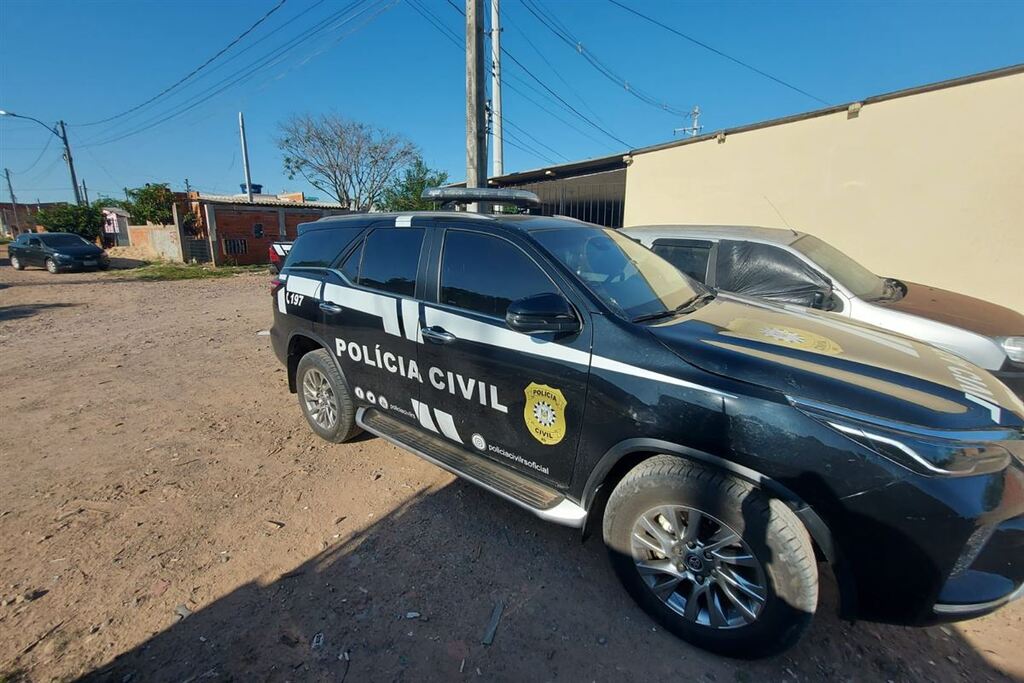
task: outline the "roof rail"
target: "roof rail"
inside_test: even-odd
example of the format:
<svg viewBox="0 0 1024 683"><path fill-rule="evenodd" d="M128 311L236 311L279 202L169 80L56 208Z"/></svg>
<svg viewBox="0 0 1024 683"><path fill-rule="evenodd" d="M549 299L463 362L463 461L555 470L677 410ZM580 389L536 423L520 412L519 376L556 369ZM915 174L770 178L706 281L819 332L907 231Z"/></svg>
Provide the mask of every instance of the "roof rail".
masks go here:
<svg viewBox="0 0 1024 683"><path fill-rule="evenodd" d="M479 202L486 202L496 204L506 204L527 207L535 207L540 205L539 197L533 192L522 190L499 188L463 188L442 187L438 188L426 188L420 198L442 203L444 209L454 205L462 205Z"/></svg>

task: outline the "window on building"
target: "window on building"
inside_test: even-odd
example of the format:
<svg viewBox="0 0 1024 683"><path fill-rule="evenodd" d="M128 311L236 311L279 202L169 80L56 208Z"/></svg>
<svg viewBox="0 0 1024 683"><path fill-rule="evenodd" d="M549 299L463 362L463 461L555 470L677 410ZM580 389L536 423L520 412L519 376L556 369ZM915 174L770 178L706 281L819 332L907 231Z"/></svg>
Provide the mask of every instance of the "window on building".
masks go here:
<svg viewBox="0 0 1024 683"><path fill-rule="evenodd" d="M509 303L521 298L538 294L559 292L557 288L539 266L519 248L506 240L485 234L448 229L445 238L442 257L440 285L440 303L504 319Z"/></svg>
<svg viewBox="0 0 1024 683"><path fill-rule="evenodd" d="M235 256L242 255L247 253L247 240L244 238L227 238L223 240L224 253L229 256Z"/></svg>
<svg viewBox="0 0 1024 683"><path fill-rule="evenodd" d="M255 223L253 227L253 234L255 239L262 239L264 236L264 225L261 223Z"/></svg>
<svg viewBox="0 0 1024 683"><path fill-rule="evenodd" d="M706 241L694 240L663 240L659 239L654 242L652 250L657 254L669 262L682 272L702 283L706 283L711 243Z"/></svg>
<svg viewBox="0 0 1024 683"><path fill-rule="evenodd" d="M383 228L375 230L368 235L362 246L362 254L357 281L360 285L403 296L413 297L415 293L416 275L425 231L418 228Z"/></svg>
<svg viewBox="0 0 1024 683"><path fill-rule="evenodd" d="M335 227L323 229L305 231L297 238L292 247L285 262L285 267L320 268L328 268L357 236L362 231L362 227L354 226L352 227Z"/></svg>

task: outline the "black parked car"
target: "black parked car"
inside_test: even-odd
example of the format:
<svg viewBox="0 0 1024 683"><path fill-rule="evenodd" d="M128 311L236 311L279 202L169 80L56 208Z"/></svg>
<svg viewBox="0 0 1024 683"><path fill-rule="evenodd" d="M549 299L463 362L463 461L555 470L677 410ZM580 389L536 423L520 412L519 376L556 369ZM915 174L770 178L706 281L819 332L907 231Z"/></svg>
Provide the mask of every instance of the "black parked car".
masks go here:
<svg viewBox="0 0 1024 683"><path fill-rule="evenodd" d="M17 271L29 266L45 267L51 274L69 270L79 270L95 268L102 270L109 268L109 257L103 249L73 233L53 233L23 233L13 242L9 244L9 256L11 264Z"/></svg>
<svg viewBox="0 0 1024 683"><path fill-rule="evenodd" d="M813 310L795 309L708 289L621 233L572 219L525 215L426 212L329 217L303 226L273 285L274 317L271 340L312 431L330 442L344 442L365 429L546 519L601 534L620 579L639 604L674 633L705 648L743 658L774 653L796 642L818 606L819 561L829 562L838 578L844 617L919 625L983 615L1022 595L1024 576L1024 404L989 373L958 357L908 338ZM516 202L526 198L471 190L444 190L427 198Z"/></svg>

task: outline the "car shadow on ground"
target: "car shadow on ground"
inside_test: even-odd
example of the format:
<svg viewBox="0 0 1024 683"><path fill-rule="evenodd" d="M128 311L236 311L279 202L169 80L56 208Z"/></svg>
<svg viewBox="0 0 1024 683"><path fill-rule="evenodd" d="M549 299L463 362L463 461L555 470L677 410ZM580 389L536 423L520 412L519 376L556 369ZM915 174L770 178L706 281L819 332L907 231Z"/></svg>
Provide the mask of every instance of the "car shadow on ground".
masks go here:
<svg viewBox="0 0 1024 683"><path fill-rule="evenodd" d="M142 267L153 263L150 261L120 257L110 257L109 261L111 270L128 270Z"/></svg>
<svg viewBox="0 0 1024 683"><path fill-rule="evenodd" d="M578 531L548 524L458 479L438 489L418 491L385 517L341 539L295 568L264 581L252 580L210 604L186 605L185 617L82 679L88 681L159 680L444 680L482 676L502 680L593 680L691 677L714 682L804 679L873 680L949 680L969 675L970 680L1008 680L952 629L916 629L841 622L836 617L836 587L825 570L818 615L802 642L783 656L752 662L724 659L693 648L656 626L621 590L598 538L581 545ZM481 643L490 621L499 612L497 632L490 647Z"/></svg>
<svg viewBox="0 0 1024 683"><path fill-rule="evenodd" d="M43 304L38 304L15 305L9 306L0 306L0 322L26 318L33 316L47 309L66 308L79 306L81 304L65 303L57 303ZM0 284L0 288L4 287Z"/></svg>

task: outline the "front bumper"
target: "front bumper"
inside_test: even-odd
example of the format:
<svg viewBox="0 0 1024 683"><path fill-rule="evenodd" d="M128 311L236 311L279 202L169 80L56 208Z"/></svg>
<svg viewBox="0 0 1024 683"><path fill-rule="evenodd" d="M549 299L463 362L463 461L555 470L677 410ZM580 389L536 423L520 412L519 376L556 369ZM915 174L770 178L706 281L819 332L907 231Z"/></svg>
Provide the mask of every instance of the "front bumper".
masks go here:
<svg viewBox="0 0 1024 683"><path fill-rule="evenodd" d="M908 625L925 625L974 618L996 610L1024 594L1024 467L1017 461L1002 471L987 475L954 478L913 476L883 487L844 499L842 516L828 521L836 542L842 552L841 580L853 589L853 600L844 602L844 617Z"/></svg>
<svg viewBox="0 0 1024 683"><path fill-rule="evenodd" d="M91 259L77 258L65 260L59 259L55 261L58 271L75 271L101 269L109 267L109 258L98 257Z"/></svg>

